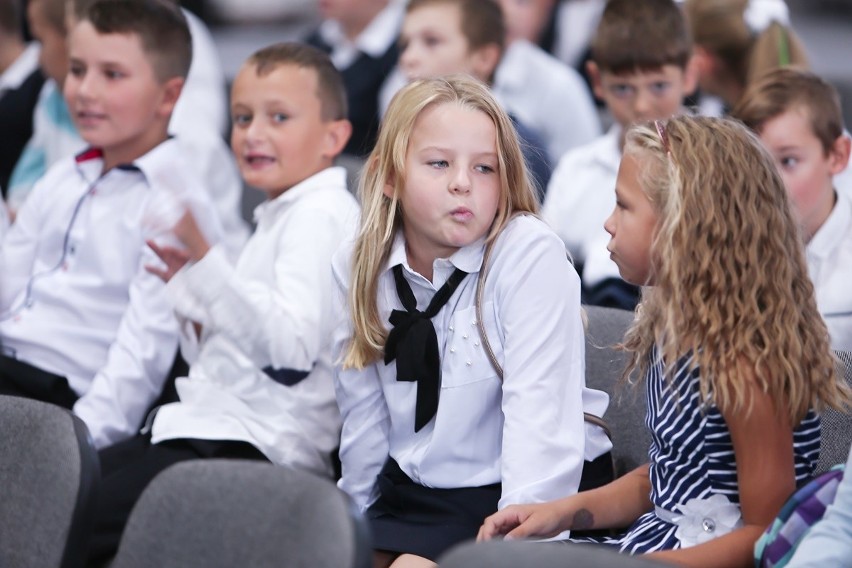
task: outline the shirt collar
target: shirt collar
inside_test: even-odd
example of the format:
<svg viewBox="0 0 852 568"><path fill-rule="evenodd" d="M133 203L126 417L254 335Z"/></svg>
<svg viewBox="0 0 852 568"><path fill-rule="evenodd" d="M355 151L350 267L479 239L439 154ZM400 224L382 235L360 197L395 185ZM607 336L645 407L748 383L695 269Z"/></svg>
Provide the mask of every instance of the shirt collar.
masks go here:
<svg viewBox="0 0 852 568"><path fill-rule="evenodd" d="M115 169L119 171L140 173L150 186L153 179L160 181L173 178L180 179L180 173L173 171L175 164L174 155L178 152L177 141L170 137L130 163L117 165ZM103 151L99 148L90 147L75 156L75 161L78 169L85 178L91 181L98 179L103 175Z"/></svg>
<svg viewBox="0 0 852 568"><path fill-rule="evenodd" d="M843 195L836 192L837 200L830 214L826 220L813 236L806 248L808 254L821 258L827 258L837 247L841 245L846 231L852 221L852 203Z"/></svg>
<svg viewBox="0 0 852 568"><path fill-rule="evenodd" d="M318 188L341 188L347 190L347 177L345 168L335 166L327 168L305 179L271 200L264 201L254 209L253 216L256 225L262 217L275 214L307 193Z"/></svg>
<svg viewBox="0 0 852 568"><path fill-rule="evenodd" d="M38 59L40 48L38 43L31 43L25 49L19 57L0 76L0 91L5 90L13 90L19 88L23 83L38 67Z"/></svg>
<svg viewBox="0 0 852 568"><path fill-rule="evenodd" d="M332 55L340 49L347 50L356 50L372 57L377 58L384 54L397 39L403 15L404 3L399 0L390 0L387 5L370 23L353 42L346 37L339 22L335 20L326 20L319 26L319 34L323 41L332 47Z"/></svg>
<svg viewBox="0 0 852 568"><path fill-rule="evenodd" d="M436 259L433 264L433 286L437 289L445 282L456 268L468 273L478 273L481 267L485 249L485 236L462 248L446 259ZM405 270L411 274L421 276L412 269L408 263L403 233L400 228L395 235L383 273L389 271L395 266L401 264Z"/></svg>

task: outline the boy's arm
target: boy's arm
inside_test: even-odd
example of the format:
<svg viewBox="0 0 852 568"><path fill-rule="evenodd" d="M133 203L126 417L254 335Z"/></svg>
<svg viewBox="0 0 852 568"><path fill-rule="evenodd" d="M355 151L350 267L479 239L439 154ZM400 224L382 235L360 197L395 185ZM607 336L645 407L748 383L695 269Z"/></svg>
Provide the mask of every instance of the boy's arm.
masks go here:
<svg viewBox="0 0 852 568"><path fill-rule="evenodd" d="M777 409L770 396L755 385L752 367L742 363L738 368L746 395L746 400L751 402L750 412L743 409L720 409L729 428L736 458L738 483L743 526L729 533L699 545L683 549L654 553L652 557L679 565L711 568L754 565L754 545L767 526L772 522L785 502L795 490L795 467L793 451L793 432L785 409Z"/></svg>
<svg viewBox="0 0 852 568"><path fill-rule="evenodd" d="M15 299L26 286L31 277L36 253L38 249L41 230L46 220L46 212L43 206L43 191L38 191L39 184L36 189L18 213L15 223L10 226L0 247L0 277L3 281L0 285L0 310L4 318L7 311L17 307L12 305Z"/></svg>
<svg viewBox="0 0 852 568"><path fill-rule="evenodd" d="M178 324L166 295L164 283L156 276L145 270L144 265L156 262L156 255L145 245L134 278L129 287L129 301L114 341L109 350L106 364L97 373L88 391L75 403L74 412L85 421L98 448L102 448L122 440L137 431L144 418L144 413L159 395L176 353L178 334Z"/></svg>

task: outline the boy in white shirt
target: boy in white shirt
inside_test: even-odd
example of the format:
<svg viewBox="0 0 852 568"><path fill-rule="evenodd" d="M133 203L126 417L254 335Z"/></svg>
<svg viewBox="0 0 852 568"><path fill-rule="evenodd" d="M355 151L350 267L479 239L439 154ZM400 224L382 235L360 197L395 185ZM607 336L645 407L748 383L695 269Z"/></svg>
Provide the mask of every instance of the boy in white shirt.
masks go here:
<svg viewBox="0 0 852 568"><path fill-rule="evenodd" d="M346 170L332 165L351 134L342 79L325 54L310 46L294 43L273 45L254 54L237 75L232 92L232 148L246 183L263 191L268 199L255 210L257 228L234 267L228 262L220 246L210 247L188 213L174 228L183 248L152 246L167 267L149 269L167 281L169 294L182 323L182 353L190 365L188 376L175 381L179 401L160 407L150 422L150 431L101 453L103 479L90 560L99 564L114 553L134 502L157 473L173 463L189 459L220 457L259 459L330 475L330 454L339 442L340 419L332 385L331 326L331 258L340 243L354 235L358 214L356 202L346 187Z"/></svg>
<svg viewBox="0 0 852 568"><path fill-rule="evenodd" d="M852 350L852 294L849 289L852 278L852 202L847 194L836 190L834 178L847 168L852 141L843 128L840 98L835 88L811 72L787 67L771 71L748 89L731 114L757 132L775 160L801 225L806 244L806 254L809 273L814 285L818 308L828 328L833 349Z"/></svg>
<svg viewBox="0 0 852 568"><path fill-rule="evenodd" d="M90 150L58 162L36 185L5 238L0 253L0 391L35 398L71 408L86 422L96 446L104 447L132 435L141 424L146 408L158 397L177 348L178 327L159 279L145 271L145 265L158 261L145 241L169 242L169 227L178 219L173 204L187 202L202 222L210 239L220 233L208 196L184 169L179 149L167 133L168 120L179 96L191 57L188 29L182 15L173 6L154 0L117 4L115 15L103 9L80 22L70 35L70 71L64 86L68 107Z"/></svg>
<svg viewBox="0 0 852 568"><path fill-rule="evenodd" d="M583 280L584 301L591 304L607 305L633 309L639 291L619 278L617 268L608 257L606 249L609 237L602 225L615 206L615 182L621 158L624 130L633 123L670 117L682 111L682 99L695 89L696 77L689 64L692 46L686 23L674 0L611 0L605 9L592 44L592 58L587 67L597 96L605 102L615 121L610 131L591 143L568 152L562 157L552 175L541 214L562 239L571 254ZM606 266L590 274L583 265L596 255L604 256Z"/></svg>

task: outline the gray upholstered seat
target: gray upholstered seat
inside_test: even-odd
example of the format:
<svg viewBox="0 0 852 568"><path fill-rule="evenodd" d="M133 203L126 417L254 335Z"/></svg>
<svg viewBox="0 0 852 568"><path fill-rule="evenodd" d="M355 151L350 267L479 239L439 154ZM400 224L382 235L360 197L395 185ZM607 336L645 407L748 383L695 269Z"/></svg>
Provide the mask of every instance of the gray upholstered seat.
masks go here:
<svg viewBox="0 0 852 568"><path fill-rule="evenodd" d="M133 509L112 568L189 568L272 567L286 566L292 568L365 568L371 565L371 551L365 522L352 510L349 499L330 481L304 472L256 461L210 459L183 462L166 469L150 483Z"/></svg>
<svg viewBox="0 0 852 568"><path fill-rule="evenodd" d="M485 543L466 543L452 549L439 560L440 568L658 568L666 565L651 561L645 558L619 554L609 547L587 544L543 543L516 541L494 541Z"/></svg>
<svg viewBox="0 0 852 568"><path fill-rule="evenodd" d="M822 427L820 457L816 472L818 474L826 471L834 465L846 462L852 443L852 413L839 411L832 409L826 409L822 416ZM852 353L845 351L837 351L836 353L843 367L845 381L852 388Z"/></svg>
<svg viewBox="0 0 852 568"><path fill-rule="evenodd" d="M645 401L643 392L619 383L628 360L627 354L613 348L621 342L633 318L633 312L617 309L592 306L585 306L588 318L586 337L586 385L610 394L610 405L604 417L611 429L613 438L613 452L617 477L648 461L648 452L650 437L644 423L645 415Z"/></svg>
<svg viewBox="0 0 852 568"><path fill-rule="evenodd" d="M95 492L100 476L97 455L84 423L65 409L58 406L24 398L0 395L0 508L0 566L12 568L68 568L82 566L85 560L84 545L88 538L92 520Z"/></svg>

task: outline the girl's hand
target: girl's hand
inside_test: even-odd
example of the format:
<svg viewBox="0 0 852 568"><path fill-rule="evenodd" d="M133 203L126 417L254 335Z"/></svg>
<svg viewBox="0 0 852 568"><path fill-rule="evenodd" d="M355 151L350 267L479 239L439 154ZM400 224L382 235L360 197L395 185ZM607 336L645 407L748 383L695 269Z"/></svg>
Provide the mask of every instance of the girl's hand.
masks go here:
<svg viewBox="0 0 852 568"><path fill-rule="evenodd" d="M477 541L485 541L501 536L508 540L526 538L546 538L554 536L570 528L560 500L548 503L521 505L511 505L486 518L477 536Z"/></svg>
<svg viewBox="0 0 852 568"><path fill-rule="evenodd" d="M188 251L168 246L158 246L154 241L148 240L147 244L154 252L166 265L165 269L151 265L145 265L145 270L159 277L165 282L169 282L174 275L189 261L190 257Z"/></svg>
<svg viewBox="0 0 852 568"><path fill-rule="evenodd" d="M187 248L190 260L197 261L204 257L211 247L203 235L194 217L190 211L186 210L173 229L175 235Z"/></svg>

